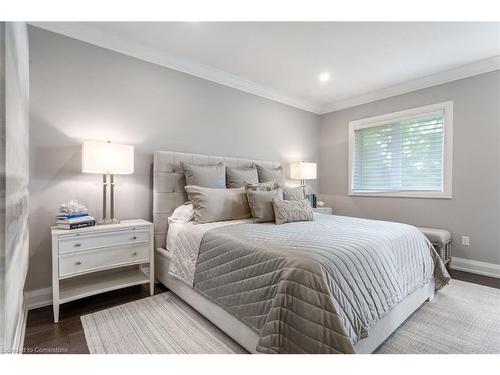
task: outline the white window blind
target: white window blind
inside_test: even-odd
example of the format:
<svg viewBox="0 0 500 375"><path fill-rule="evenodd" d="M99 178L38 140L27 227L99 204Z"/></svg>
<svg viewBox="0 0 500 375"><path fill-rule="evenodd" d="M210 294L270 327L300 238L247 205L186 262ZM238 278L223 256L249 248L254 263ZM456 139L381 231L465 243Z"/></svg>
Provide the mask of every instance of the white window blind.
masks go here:
<svg viewBox="0 0 500 375"><path fill-rule="evenodd" d="M444 188L444 146L445 110L440 110L430 113L422 114L378 125L369 125L354 130L354 143L352 173L352 192L394 192L417 191L442 192Z"/></svg>

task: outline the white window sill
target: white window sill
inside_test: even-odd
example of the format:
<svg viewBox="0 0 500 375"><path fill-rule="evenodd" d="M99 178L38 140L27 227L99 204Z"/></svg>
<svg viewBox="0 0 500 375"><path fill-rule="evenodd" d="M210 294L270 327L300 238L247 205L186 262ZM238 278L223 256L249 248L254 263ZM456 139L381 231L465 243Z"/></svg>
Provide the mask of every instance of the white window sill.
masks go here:
<svg viewBox="0 0 500 375"><path fill-rule="evenodd" d="M350 196L380 197L388 197L411 198L418 198L441 199L452 199L452 196L451 192L421 192L423 191L408 192L360 192L352 191L347 194Z"/></svg>

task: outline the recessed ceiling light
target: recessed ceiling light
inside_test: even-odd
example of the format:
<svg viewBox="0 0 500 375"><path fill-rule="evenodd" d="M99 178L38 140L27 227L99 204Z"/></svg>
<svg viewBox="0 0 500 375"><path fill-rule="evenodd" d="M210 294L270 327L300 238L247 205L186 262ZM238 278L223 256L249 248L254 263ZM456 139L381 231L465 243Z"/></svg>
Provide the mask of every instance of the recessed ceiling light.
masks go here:
<svg viewBox="0 0 500 375"><path fill-rule="evenodd" d="M321 83L325 83L329 81L331 77L329 72L322 72L318 77L318 78Z"/></svg>

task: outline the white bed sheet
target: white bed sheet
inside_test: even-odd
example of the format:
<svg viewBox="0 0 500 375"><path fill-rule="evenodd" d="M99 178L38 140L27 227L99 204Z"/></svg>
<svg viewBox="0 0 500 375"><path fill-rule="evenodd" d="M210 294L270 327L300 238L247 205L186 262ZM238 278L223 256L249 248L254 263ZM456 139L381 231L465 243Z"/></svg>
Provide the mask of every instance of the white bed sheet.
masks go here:
<svg viewBox="0 0 500 375"><path fill-rule="evenodd" d="M194 283L194 276L200 245L204 235L208 231L214 228L242 223L252 223L253 219L246 219L242 220L237 220L225 221L202 224L197 224L193 221L187 222L178 222L174 221L169 224L167 235L167 249L171 254L171 261L169 273L185 283L192 287Z"/></svg>

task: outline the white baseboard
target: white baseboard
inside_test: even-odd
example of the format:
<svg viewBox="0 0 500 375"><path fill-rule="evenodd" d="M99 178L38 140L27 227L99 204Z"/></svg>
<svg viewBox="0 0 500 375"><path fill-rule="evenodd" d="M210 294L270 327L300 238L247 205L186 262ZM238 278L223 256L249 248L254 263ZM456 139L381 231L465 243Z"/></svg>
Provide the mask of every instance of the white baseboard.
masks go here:
<svg viewBox="0 0 500 375"><path fill-rule="evenodd" d="M24 292L24 296L27 308L27 310L30 310L38 308L52 305L53 300L52 299L52 290L51 286L46 288L38 289L30 291ZM141 268L147 273L149 272L149 266L145 266Z"/></svg>
<svg viewBox="0 0 500 375"><path fill-rule="evenodd" d="M491 277L500 278L500 264L496 264L467 259L464 258L452 257L450 264L450 268L454 270L458 270Z"/></svg>
<svg viewBox="0 0 500 375"><path fill-rule="evenodd" d="M22 307L22 309L16 328L12 350L12 354L19 354L23 353L25 335L26 329L28 309L24 300Z"/></svg>
<svg viewBox="0 0 500 375"><path fill-rule="evenodd" d="M31 310L36 308L48 306L52 304L52 290L51 286L46 288L40 289L25 292L25 299L27 310Z"/></svg>

